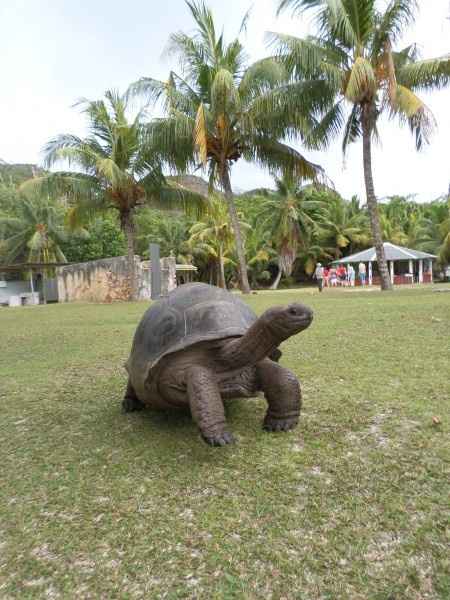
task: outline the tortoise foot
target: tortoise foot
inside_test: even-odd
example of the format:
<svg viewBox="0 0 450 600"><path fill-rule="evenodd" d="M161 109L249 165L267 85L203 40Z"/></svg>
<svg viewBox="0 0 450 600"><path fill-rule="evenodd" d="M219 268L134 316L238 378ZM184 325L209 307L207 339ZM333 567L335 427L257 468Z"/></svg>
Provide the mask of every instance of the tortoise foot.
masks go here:
<svg viewBox="0 0 450 600"><path fill-rule="evenodd" d="M236 440L232 434L226 431L218 434L208 435L202 434L203 440L208 444L212 446L223 446L235 443Z"/></svg>
<svg viewBox="0 0 450 600"><path fill-rule="evenodd" d="M145 407L137 398L125 397L122 402L122 411L125 413L133 412L136 411L143 410Z"/></svg>
<svg viewBox="0 0 450 600"><path fill-rule="evenodd" d="M266 416L263 425L263 430L270 432L277 432L288 431L294 429L297 425L299 420L298 417L274 418L275 417Z"/></svg>

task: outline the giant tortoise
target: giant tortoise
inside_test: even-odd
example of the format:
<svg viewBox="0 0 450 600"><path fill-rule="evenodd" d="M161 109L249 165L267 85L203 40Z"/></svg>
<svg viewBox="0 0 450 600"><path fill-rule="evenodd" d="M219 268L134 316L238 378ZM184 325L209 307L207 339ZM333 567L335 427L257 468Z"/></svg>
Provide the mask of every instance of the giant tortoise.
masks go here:
<svg viewBox="0 0 450 600"><path fill-rule="evenodd" d="M224 445L235 441L226 426L223 398L252 397L262 390L269 406L262 426L269 431L287 431L297 426L301 404L301 392L298 380L292 372L278 364L277 360L281 354L278 348L281 342L307 328L311 323L313 316L311 309L299 303L269 308L258 318L249 306L236 295L217 287L201 283L193 283L180 286L152 305L144 314L135 334L130 357L126 365L129 377L123 404L124 411L128 412L140 409L146 406L165 409L188 406L204 440L211 445Z"/></svg>

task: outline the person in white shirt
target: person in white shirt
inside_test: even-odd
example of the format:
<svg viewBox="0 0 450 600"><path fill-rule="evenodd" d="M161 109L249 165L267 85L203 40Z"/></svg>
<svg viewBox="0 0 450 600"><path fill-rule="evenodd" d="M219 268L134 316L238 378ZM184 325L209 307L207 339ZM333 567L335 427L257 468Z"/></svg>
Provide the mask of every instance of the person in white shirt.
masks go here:
<svg viewBox="0 0 450 600"><path fill-rule="evenodd" d="M358 266L358 270L360 282L362 286L365 286L366 282L366 267L365 263L361 262Z"/></svg>
<svg viewBox="0 0 450 600"><path fill-rule="evenodd" d="M347 278L348 286L354 286L355 284L355 272L354 268L350 263L347 269Z"/></svg>
<svg viewBox="0 0 450 600"><path fill-rule="evenodd" d="M323 286L323 268L320 262L318 263L317 263L315 271L313 276L317 281L319 292L322 292Z"/></svg>

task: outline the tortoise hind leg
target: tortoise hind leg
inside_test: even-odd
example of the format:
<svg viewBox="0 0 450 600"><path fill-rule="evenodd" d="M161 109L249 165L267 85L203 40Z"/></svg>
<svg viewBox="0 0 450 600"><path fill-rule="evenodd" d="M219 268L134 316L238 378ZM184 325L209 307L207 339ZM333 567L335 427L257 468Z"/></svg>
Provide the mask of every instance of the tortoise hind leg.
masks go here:
<svg viewBox="0 0 450 600"><path fill-rule="evenodd" d="M218 385L212 372L207 368L200 366L194 366L189 369L187 376L187 390L190 407L193 419L197 423L204 441L213 446L223 446L234 442L233 435L226 430L226 421L224 408Z"/></svg>
<svg viewBox="0 0 450 600"><path fill-rule="evenodd" d="M299 382L297 378L292 372L269 359L265 359L257 364L257 372L259 383L268 403L268 409L263 424L263 428L268 431L287 431L294 428L298 423L301 405L301 391Z"/></svg>
<svg viewBox="0 0 450 600"><path fill-rule="evenodd" d="M144 404L140 402L136 395L135 391L129 379L128 380L127 387L125 393L122 403L122 409L124 413L132 412L144 409L145 408Z"/></svg>

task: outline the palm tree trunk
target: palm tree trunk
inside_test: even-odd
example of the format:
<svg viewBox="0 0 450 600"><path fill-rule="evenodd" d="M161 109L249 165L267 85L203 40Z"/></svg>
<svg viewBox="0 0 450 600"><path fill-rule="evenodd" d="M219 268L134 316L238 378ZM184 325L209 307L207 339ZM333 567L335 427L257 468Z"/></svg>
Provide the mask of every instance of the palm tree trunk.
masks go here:
<svg viewBox="0 0 450 600"><path fill-rule="evenodd" d="M224 264L224 260L223 256L222 249L223 248L219 247L219 287L226 289L225 275Z"/></svg>
<svg viewBox="0 0 450 600"><path fill-rule="evenodd" d="M133 213L131 209L121 213L121 225L126 237L127 245L127 266L129 282L129 301L135 300L137 292L136 287L135 255L134 244L134 228Z"/></svg>
<svg viewBox="0 0 450 600"><path fill-rule="evenodd" d="M275 290L277 289L281 279L282 275L282 270L280 266L277 268L279 269L276 278L270 287L270 289Z"/></svg>
<svg viewBox="0 0 450 600"><path fill-rule="evenodd" d="M235 205L229 176L228 167L224 167L222 171L222 184L228 206L230 218L234 233L236 246L236 250L238 258L238 264L240 280L240 285L242 293L246 294L250 293L250 287L248 279L246 262L239 221Z"/></svg>
<svg viewBox="0 0 450 600"><path fill-rule="evenodd" d="M367 202L373 240L376 252L378 268L380 274L382 290L392 290L392 285L385 256L378 209L377 200L375 195L372 172L371 155L371 139L372 131L374 106L369 103L365 103L362 108L363 155L364 174Z"/></svg>

